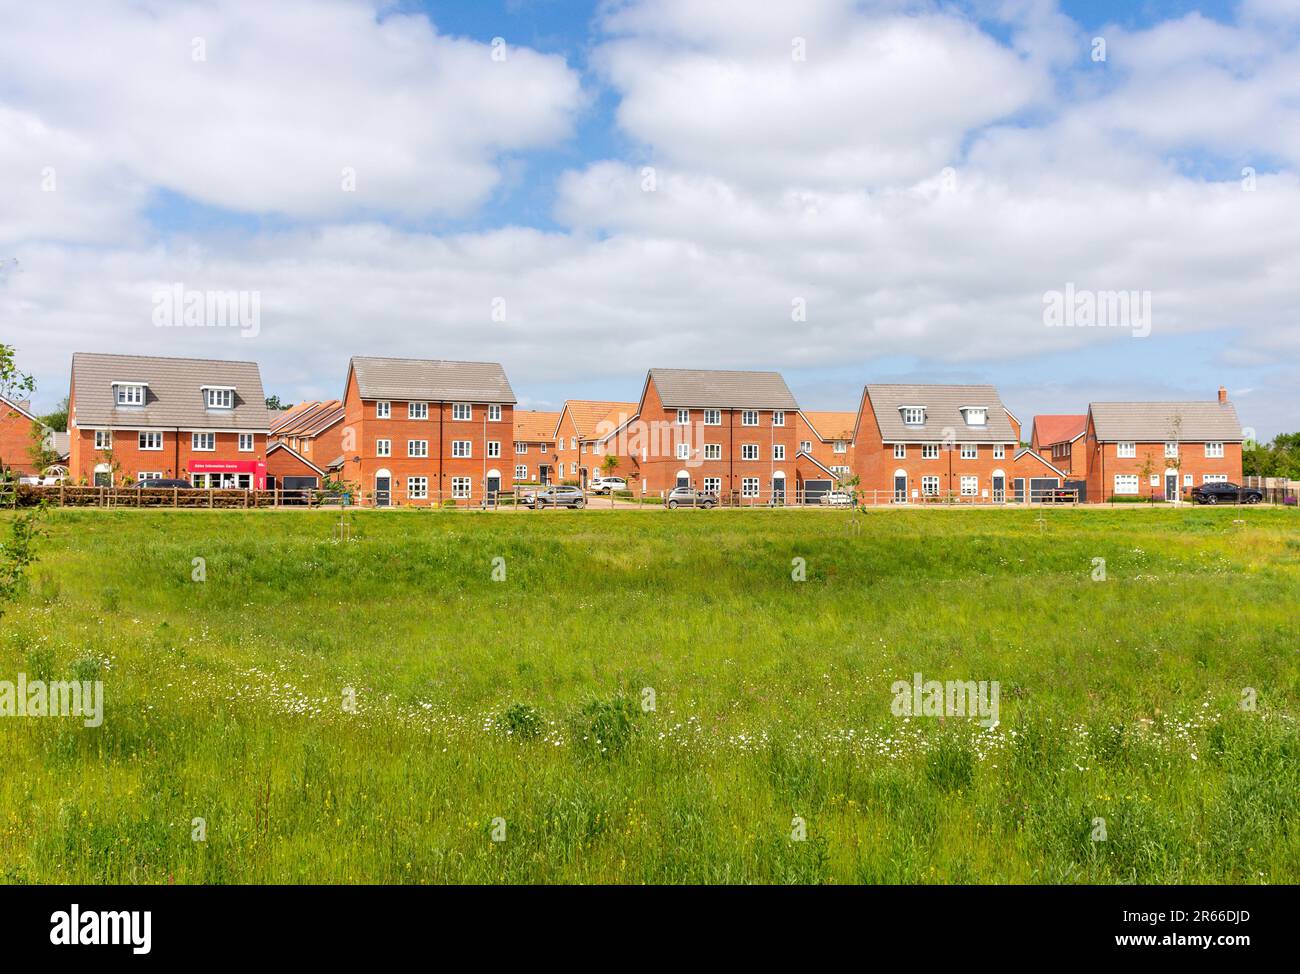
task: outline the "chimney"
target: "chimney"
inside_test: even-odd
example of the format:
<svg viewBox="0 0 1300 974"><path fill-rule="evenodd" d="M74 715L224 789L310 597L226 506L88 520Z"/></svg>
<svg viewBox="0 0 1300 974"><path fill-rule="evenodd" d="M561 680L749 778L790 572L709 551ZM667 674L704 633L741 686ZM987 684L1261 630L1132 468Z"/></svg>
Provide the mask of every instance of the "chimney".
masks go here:
<svg viewBox="0 0 1300 974"><path fill-rule="evenodd" d="M1226 404L1228 401L1228 394L1226 389L1227 388L1221 385L1218 391L1218 400L1220 404Z"/></svg>

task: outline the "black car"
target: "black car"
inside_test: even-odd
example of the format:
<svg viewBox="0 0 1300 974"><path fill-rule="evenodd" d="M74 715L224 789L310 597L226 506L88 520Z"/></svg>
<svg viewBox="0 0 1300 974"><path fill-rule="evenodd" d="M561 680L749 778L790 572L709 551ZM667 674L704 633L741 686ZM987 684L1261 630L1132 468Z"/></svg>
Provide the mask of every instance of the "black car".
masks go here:
<svg viewBox="0 0 1300 974"><path fill-rule="evenodd" d="M139 482L137 486L144 488L171 488L192 489L192 485L189 481L182 479L169 479L161 478L159 479L150 479Z"/></svg>
<svg viewBox="0 0 1300 974"><path fill-rule="evenodd" d="M1190 492L1194 502L1205 504L1232 503L1255 504L1261 502L1264 498L1263 492L1255 488L1243 487L1231 482L1204 483Z"/></svg>

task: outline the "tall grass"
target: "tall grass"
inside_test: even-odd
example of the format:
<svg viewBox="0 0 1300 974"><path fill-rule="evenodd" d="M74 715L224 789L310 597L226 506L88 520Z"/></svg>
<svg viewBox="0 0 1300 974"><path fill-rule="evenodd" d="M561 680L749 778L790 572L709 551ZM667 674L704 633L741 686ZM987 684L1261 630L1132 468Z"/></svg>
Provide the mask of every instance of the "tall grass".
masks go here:
<svg viewBox="0 0 1300 974"><path fill-rule="evenodd" d="M1300 620L1300 534L1288 511L1058 511L877 511L851 532L845 512L587 512L534 514L355 513L351 542L334 543L335 513L67 511L54 514L27 589L0 624L0 680L22 673L105 681L105 722L94 730L73 719L0 719L0 877L10 882L1296 882L1300 877ZM920 671L926 679L999 680L1001 725L892 715L890 684ZM792 558L806 560L807 581L792 581ZM1094 558L1105 558L1107 581L1093 581ZM194 558L204 558L206 582L193 582ZM1242 710L1244 689L1255 691L1256 709ZM505 581L492 580L495 559L504 558Z"/></svg>

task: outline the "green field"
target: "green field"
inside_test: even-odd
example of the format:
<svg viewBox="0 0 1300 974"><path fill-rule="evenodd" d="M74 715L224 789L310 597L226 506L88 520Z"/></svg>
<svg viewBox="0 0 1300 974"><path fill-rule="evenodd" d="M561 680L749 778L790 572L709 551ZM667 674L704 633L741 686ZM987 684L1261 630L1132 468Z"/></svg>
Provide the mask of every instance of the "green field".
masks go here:
<svg viewBox="0 0 1300 974"><path fill-rule="evenodd" d="M241 882L1296 883L1300 877L1300 534L1293 511L1189 510L877 511L852 519L844 511L506 513L370 512L351 515L351 540L335 542L338 513L53 511L27 586L0 621L0 679L102 678L106 705L101 728L70 718L0 718L0 879L6 882L225 883ZM1000 681L1000 725L986 730L970 719L894 716L892 682L924 679ZM192 581L194 558L205 559L206 581ZM805 559L806 581L792 580L793 559ZM1094 580L1094 558L1105 559L1106 581Z"/></svg>

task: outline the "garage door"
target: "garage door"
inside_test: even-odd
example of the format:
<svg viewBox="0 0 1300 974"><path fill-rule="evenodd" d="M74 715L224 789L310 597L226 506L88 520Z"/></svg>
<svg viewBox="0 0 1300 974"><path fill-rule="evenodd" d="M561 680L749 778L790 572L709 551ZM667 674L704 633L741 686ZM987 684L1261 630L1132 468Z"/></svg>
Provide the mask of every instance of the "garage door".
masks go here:
<svg viewBox="0 0 1300 974"><path fill-rule="evenodd" d="M803 485L804 495L804 503L816 504L820 502L821 497L832 490L833 481L829 480L806 480Z"/></svg>
<svg viewBox="0 0 1300 974"><path fill-rule="evenodd" d="M1056 478L1031 478L1030 483L1031 497L1030 495L1031 502L1040 502L1045 495L1047 491L1057 488L1060 481Z"/></svg>

